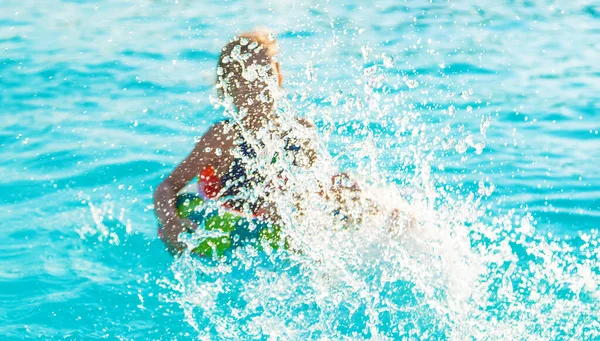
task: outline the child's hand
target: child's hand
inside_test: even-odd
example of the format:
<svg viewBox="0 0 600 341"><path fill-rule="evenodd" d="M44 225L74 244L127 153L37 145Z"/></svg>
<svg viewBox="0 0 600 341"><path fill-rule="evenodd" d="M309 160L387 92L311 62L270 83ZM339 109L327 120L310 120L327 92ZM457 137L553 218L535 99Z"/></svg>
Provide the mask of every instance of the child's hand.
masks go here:
<svg viewBox="0 0 600 341"><path fill-rule="evenodd" d="M178 237L181 232L185 232L190 233L194 232L199 226L190 219L183 219L176 217L171 219L159 230L159 234L160 238L164 241L170 251L177 254L182 252L186 247L185 243L179 242Z"/></svg>

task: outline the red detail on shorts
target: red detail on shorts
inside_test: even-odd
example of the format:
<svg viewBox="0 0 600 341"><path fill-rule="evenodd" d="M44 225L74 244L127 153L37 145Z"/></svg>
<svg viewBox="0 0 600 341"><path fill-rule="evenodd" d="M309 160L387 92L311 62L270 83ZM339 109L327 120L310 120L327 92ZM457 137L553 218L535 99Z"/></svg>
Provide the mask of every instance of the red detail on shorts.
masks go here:
<svg viewBox="0 0 600 341"><path fill-rule="evenodd" d="M200 190L206 198L212 199L217 197L222 188L221 179L216 175L213 166L209 165L200 172L199 179L199 186Z"/></svg>

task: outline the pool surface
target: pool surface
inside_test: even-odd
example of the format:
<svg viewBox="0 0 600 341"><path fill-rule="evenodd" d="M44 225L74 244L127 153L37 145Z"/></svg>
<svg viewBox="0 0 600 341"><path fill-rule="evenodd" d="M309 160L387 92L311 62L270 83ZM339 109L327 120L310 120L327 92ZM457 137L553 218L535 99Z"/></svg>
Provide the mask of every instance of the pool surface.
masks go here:
<svg viewBox="0 0 600 341"><path fill-rule="evenodd" d="M0 232L0 339L221 340L600 340L600 236L600 4L595 1L382 1L369 2L317 1L257 1L67 0L28 1L4 0L0 5L0 174ZM303 254L267 253L242 248L226 261L170 256L159 241L152 201L153 190L186 154L209 125L224 117L214 105L215 69L220 48L237 32L265 25L278 32L288 111L315 120L328 149L340 167L360 175L367 183L402 193L421 220L421 232L409 238L384 237L376 226L366 226L360 231L331 231L316 208L303 222L320 233L318 239L299 227L313 248Z"/></svg>

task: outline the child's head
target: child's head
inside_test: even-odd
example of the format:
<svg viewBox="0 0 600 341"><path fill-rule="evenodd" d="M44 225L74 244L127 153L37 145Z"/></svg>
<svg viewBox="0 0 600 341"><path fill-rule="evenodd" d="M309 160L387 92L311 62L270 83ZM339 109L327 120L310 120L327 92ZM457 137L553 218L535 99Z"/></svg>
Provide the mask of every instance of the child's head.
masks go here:
<svg viewBox="0 0 600 341"><path fill-rule="evenodd" d="M217 85L220 95L227 95L232 98L237 109L243 107L248 108L258 102L267 103L272 103L273 99L271 91L273 86L281 85L282 79L278 63L275 59L278 49L274 34L266 28L241 34L224 47L219 58L217 70Z"/></svg>

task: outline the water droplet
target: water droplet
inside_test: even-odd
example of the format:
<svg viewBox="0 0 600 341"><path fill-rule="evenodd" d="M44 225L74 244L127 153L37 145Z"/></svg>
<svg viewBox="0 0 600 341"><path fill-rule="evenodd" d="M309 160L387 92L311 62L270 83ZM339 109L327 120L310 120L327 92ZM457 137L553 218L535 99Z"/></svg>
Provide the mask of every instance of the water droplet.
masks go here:
<svg viewBox="0 0 600 341"><path fill-rule="evenodd" d="M448 115L450 116L454 116L456 112L456 108L452 105L448 107Z"/></svg>
<svg viewBox="0 0 600 341"><path fill-rule="evenodd" d="M413 89L419 86L419 82L414 80L408 79L408 77L405 81L405 84L411 89Z"/></svg>
<svg viewBox="0 0 600 341"><path fill-rule="evenodd" d="M491 126L492 120L493 119L489 116L482 118L480 126L480 133L485 136L486 134L487 129Z"/></svg>
<svg viewBox="0 0 600 341"><path fill-rule="evenodd" d="M369 55L372 50L371 48L365 45L361 47L361 50L363 58L365 61L367 60Z"/></svg>
<svg viewBox="0 0 600 341"><path fill-rule="evenodd" d="M306 66L305 73L306 76L308 81L310 82L314 80L315 80L315 75L313 67L312 61L309 61Z"/></svg>
<svg viewBox="0 0 600 341"><path fill-rule="evenodd" d="M467 143L463 140L459 140L459 141L456 146L455 149L459 154L461 154L465 153L468 147Z"/></svg>
<svg viewBox="0 0 600 341"><path fill-rule="evenodd" d="M482 153L484 148L485 148L485 143L481 142L479 143L473 145L473 146L475 149L476 154L478 154L478 155Z"/></svg>
<svg viewBox="0 0 600 341"><path fill-rule="evenodd" d="M395 63L394 58L385 54L383 54L382 57L384 66L387 68L391 68L394 67Z"/></svg>

